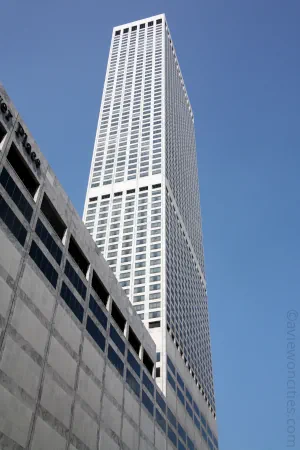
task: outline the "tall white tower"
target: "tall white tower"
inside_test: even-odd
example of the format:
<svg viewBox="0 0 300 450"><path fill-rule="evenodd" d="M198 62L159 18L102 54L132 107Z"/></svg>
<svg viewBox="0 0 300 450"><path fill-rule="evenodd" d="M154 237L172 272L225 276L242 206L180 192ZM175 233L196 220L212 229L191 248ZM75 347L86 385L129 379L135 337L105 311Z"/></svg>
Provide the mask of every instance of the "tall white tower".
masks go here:
<svg viewBox="0 0 300 450"><path fill-rule="evenodd" d="M193 114L165 16L160 15L114 28L112 38L89 179L84 211L84 222L112 268L138 313L156 342L160 360L157 367L157 381L164 392L168 389L168 368L172 363L168 357L173 346L183 360L188 374L192 376L203 397L211 414L215 417L215 408L202 238L198 176Z"/></svg>

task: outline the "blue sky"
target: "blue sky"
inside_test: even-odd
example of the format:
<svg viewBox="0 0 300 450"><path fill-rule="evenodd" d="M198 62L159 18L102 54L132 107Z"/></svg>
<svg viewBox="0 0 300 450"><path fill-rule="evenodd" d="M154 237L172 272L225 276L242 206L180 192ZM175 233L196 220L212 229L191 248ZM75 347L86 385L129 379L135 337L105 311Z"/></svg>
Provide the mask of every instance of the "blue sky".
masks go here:
<svg viewBox="0 0 300 450"><path fill-rule="evenodd" d="M299 309L300 257L300 185L299 178L300 156L300 61L299 54L300 32L300 2L296 0L207 1L195 0L104 2L93 0L54 0L50 2L10 0L1 4L0 78L75 205L81 215L83 206L110 41L113 26L165 12L168 21L195 116L209 301L220 450L282 450L286 445L286 314L289 309ZM299 355L300 318L296 328ZM298 396L298 417L300 405Z"/></svg>

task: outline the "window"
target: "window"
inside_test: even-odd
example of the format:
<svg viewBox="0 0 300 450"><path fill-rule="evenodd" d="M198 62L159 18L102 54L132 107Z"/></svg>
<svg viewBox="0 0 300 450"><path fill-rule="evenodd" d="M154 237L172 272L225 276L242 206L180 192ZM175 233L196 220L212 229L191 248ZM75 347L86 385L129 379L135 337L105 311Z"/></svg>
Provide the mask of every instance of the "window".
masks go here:
<svg viewBox="0 0 300 450"><path fill-rule="evenodd" d="M64 282L63 282L60 295L68 306L73 312L78 319L79 319L81 323L83 319L84 310L81 304L80 303Z"/></svg>
<svg viewBox="0 0 300 450"><path fill-rule="evenodd" d="M139 377L140 375L140 366L139 364L134 357L130 351L129 349L128 352L127 360L130 365L136 373Z"/></svg>
<svg viewBox="0 0 300 450"><path fill-rule="evenodd" d="M181 388L184 390L185 386L184 387L184 383L181 377L177 371L177 381Z"/></svg>
<svg viewBox="0 0 300 450"><path fill-rule="evenodd" d="M167 413L169 421L176 430L177 424L176 418L175 416L169 408L168 409L168 415Z"/></svg>
<svg viewBox="0 0 300 450"><path fill-rule="evenodd" d="M116 323L122 332L124 332L126 321L126 320L121 312L113 300L112 305L112 309L111 314Z"/></svg>
<svg viewBox="0 0 300 450"><path fill-rule="evenodd" d="M113 348L109 345L108 350L108 358L118 371L119 372L121 376L123 376L124 368L124 364L120 357L117 354Z"/></svg>
<svg viewBox="0 0 300 450"><path fill-rule="evenodd" d="M160 376L161 372L161 368L159 367L157 367L156 370L156 375L155 373L156 378L160 378L161 374Z"/></svg>
<svg viewBox="0 0 300 450"><path fill-rule="evenodd" d="M160 321L152 321L154 322L149 322L149 329L155 328L159 328L160 326Z"/></svg>
<svg viewBox="0 0 300 450"><path fill-rule="evenodd" d="M186 396L188 400L189 400L192 405L193 403L193 401L192 396L187 388L186 389Z"/></svg>
<svg viewBox="0 0 300 450"><path fill-rule="evenodd" d="M169 368L170 368L174 375L175 375L175 367L170 358L169 357L168 355L167 357L167 364Z"/></svg>
<svg viewBox="0 0 300 450"><path fill-rule="evenodd" d="M39 183L29 168L29 167L21 155L14 143L12 143L9 151L7 157L7 159L26 188L33 198L36 192L39 186Z"/></svg>
<svg viewBox="0 0 300 450"><path fill-rule="evenodd" d="M138 356L140 350L141 344L139 340L133 331L131 327L129 327L129 331L128 340L131 345L137 354Z"/></svg>
<svg viewBox="0 0 300 450"><path fill-rule="evenodd" d="M178 433L180 437L181 437L184 442L186 442L186 433L182 426L181 426L179 422L178 423Z"/></svg>
<svg viewBox="0 0 300 450"><path fill-rule="evenodd" d="M54 288L56 288L58 276L58 274L52 265L45 256L38 246L33 240L32 242L29 254L33 260Z"/></svg>
<svg viewBox="0 0 300 450"><path fill-rule="evenodd" d="M153 403L148 396L143 390L142 392L142 402L143 404L152 416L153 416L154 412L154 407Z"/></svg>
<svg viewBox="0 0 300 450"><path fill-rule="evenodd" d="M176 448L177 446L177 439L176 435L170 426L168 426L168 437L172 443L173 443Z"/></svg>
<svg viewBox="0 0 300 450"><path fill-rule="evenodd" d="M1 143L4 139L4 137L5 137L7 133L5 128L4 127L1 123L0 121L0 145Z"/></svg>
<svg viewBox="0 0 300 450"><path fill-rule="evenodd" d="M85 285L75 270L71 265L67 259L65 269L65 273L66 275L73 285L84 301L85 300L86 292L87 289Z"/></svg>
<svg viewBox="0 0 300 450"><path fill-rule="evenodd" d="M148 390L153 397L154 395L154 386L153 384L145 373L144 371L143 373L143 383L144 385Z"/></svg>
<svg viewBox="0 0 300 450"><path fill-rule="evenodd" d="M151 375L153 370L154 364L147 352L144 349L143 357L143 361L144 365Z"/></svg>
<svg viewBox="0 0 300 450"><path fill-rule="evenodd" d="M3 168L0 177L0 182L4 188L21 212L27 221L30 222L32 216L33 210L30 204L25 197L5 168Z"/></svg>
<svg viewBox="0 0 300 450"><path fill-rule="evenodd" d="M38 219L35 231L37 235L41 240L50 253L58 264L60 265L62 257L62 251L56 243L52 236L50 234L47 229L43 224L40 219Z"/></svg>
<svg viewBox="0 0 300 450"><path fill-rule="evenodd" d="M164 417L162 415L156 407L156 421L163 431L166 432L166 421Z"/></svg>
<svg viewBox="0 0 300 450"><path fill-rule="evenodd" d="M192 420L193 420L193 413L192 409L188 403L187 401L186 403L186 409Z"/></svg>
<svg viewBox="0 0 300 450"><path fill-rule="evenodd" d="M43 200L41 206L41 210L44 215L59 238L62 239L64 235L66 230L66 226L62 220L60 216L53 205L50 201L46 194L44 194Z"/></svg>
<svg viewBox="0 0 300 450"><path fill-rule="evenodd" d="M176 393L176 385L175 381L171 375L169 371L167 373L167 379L170 384Z"/></svg>
<svg viewBox="0 0 300 450"><path fill-rule="evenodd" d="M2 197L0 195L0 216L2 220L22 246L24 246L27 234L26 228L25 228L17 217Z"/></svg>
<svg viewBox="0 0 300 450"><path fill-rule="evenodd" d="M90 298L89 307L99 322L103 327L105 330L107 327L107 318L105 314L102 310L101 308L91 294Z"/></svg>
<svg viewBox="0 0 300 450"><path fill-rule="evenodd" d="M86 327L86 328L88 332L102 351L104 351L105 347L105 339L103 335L91 318L88 316Z"/></svg>
<svg viewBox="0 0 300 450"><path fill-rule="evenodd" d="M193 443L191 439L187 436L187 446L189 450L195 450L194 444Z"/></svg>
<svg viewBox="0 0 300 450"><path fill-rule="evenodd" d="M124 356L125 353L125 344L121 337L120 337L118 333L112 325L110 325L110 336L112 340L116 345L120 351Z"/></svg>
<svg viewBox="0 0 300 450"><path fill-rule="evenodd" d="M89 265L89 263L87 259L82 252L80 247L75 240L73 236L71 236L70 239L68 250L69 253L84 275L86 276Z"/></svg>
<svg viewBox="0 0 300 450"><path fill-rule="evenodd" d="M126 381L130 387L131 387L135 394L139 397L140 395L140 386L138 382L128 369L127 368L126 377Z"/></svg>
<svg viewBox="0 0 300 450"><path fill-rule="evenodd" d="M159 362L160 362L161 358L161 356L160 352L157 352L156 355L156 361Z"/></svg>
<svg viewBox="0 0 300 450"><path fill-rule="evenodd" d="M109 294L108 292L99 278L95 271L93 271L92 286L92 287L100 299L101 299L105 306L107 305L108 298Z"/></svg>

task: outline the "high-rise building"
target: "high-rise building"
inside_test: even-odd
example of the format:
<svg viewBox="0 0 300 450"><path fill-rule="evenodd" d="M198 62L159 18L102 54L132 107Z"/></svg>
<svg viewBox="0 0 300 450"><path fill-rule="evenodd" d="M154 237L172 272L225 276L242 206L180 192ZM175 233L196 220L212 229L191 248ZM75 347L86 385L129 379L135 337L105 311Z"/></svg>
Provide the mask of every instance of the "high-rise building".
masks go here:
<svg viewBox="0 0 300 450"><path fill-rule="evenodd" d="M180 398L186 380L191 378L203 397L203 411L215 418L215 407L202 236L194 121L194 117L166 19L164 14L116 27L113 31L84 210L84 222L151 335L156 344L158 353L157 372L157 381L166 396L173 396L174 388ZM174 385L173 374L177 380L177 389Z"/></svg>

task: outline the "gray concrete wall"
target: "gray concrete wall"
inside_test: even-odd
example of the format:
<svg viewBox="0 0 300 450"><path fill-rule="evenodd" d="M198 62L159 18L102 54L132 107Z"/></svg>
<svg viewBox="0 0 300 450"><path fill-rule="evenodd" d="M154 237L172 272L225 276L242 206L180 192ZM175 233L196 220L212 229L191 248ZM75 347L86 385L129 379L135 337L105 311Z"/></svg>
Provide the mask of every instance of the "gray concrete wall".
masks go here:
<svg viewBox="0 0 300 450"><path fill-rule="evenodd" d="M156 409L167 420L166 416L144 384L142 378L144 371L152 380L154 391L163 396L141 359L145 350L155 363L156 348L153 341L128 300L51 169L13 106L4 89L0 85L0 94L13 114L9 124L0 110L0 120L7 130L7 134L0 146L0 175L4 166L33 209L33 214L30 223L26 220L4 186L0 184L0 195L26 229L27 235L25 243L21 245L4 221L0 217L0 449L61 450L104 450L108 449L149 450L176 449L155 420ZM37 194L32 198L6 159L12 141L18 146L19 151L40 184ZM99 299L98 303L108 322L107 328L103 327L89 308L90 293L97 297L91 286L91 280L94 269L110 295L106 308ZM67 230L62 242L39 209L45 192L66 225ZM58 274L57 287L53 287L44 274L28 254L34 240ZM63 253L61 265L57 263L49 250L37 236L34 228L39 217ZM79 245L89 262L90 267L86 278L68 254L67 248L71 234ZM36 170L17 137L14 128L19 121L22 125L34 150L42 162L40 169ZM60 294L63 281L84 309L83 321L78 320ZM84 301L63 271L68 259L88 290ZM102 351L86 329L87 318L91 317L105 339L105 347ZM197 450L207 447L194 424L189 420L187 431ZM126 319L125 333L121 332L111 316L111 309L113 300ZM138 357L127 340L129 325L141 342L141 351ZM107 356L110 345L125 365L122 376ZM123 353L109 336L110 323L117 331L126 348ZM128 368L140 387L140 396L136 395L125 380ZM139 377L127 361L128 351L134 354L140 368ZM143 390L154 404L152 416L142 402ZM184 427L187 420L187 412L182 408L177 419ZM170 400L165 400L176 415L176 407L170 395Z"/></svg>

